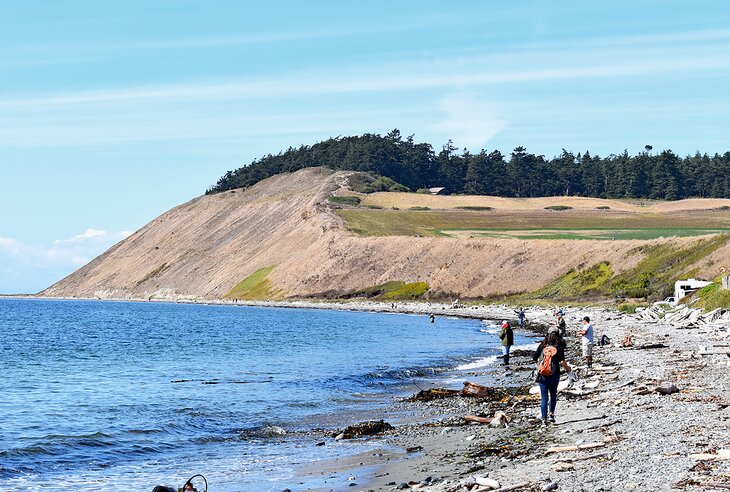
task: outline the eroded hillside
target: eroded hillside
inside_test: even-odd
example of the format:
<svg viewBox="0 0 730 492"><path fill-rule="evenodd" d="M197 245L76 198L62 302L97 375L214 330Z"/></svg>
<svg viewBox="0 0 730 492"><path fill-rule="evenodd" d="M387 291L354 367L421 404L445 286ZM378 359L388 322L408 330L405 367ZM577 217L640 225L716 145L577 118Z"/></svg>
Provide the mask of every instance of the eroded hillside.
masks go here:
<svg viewBox="0 0 730 492"><path fill-rule="evenodd" d="M426 296L476 298L537 291L551 285L571 270L581 271L606 261L613 276L635 271L660 244L667 251L703 253L688 263L679 265L684 272L711 278L730 266L730 247L726 240L715 241L710 248L694 247L707 239L694 237L642 240L525 239L509 237L481 237L477 234L426 237L398 235L378 237L358 235L348 227L346 210L335 211L327 198L333 194L349 194L344 187L351 172L334 172L318 167L275 176L247 189L203 196L168 211L79 270L40 293L46 296L119 298L272 298L326 296L345 296L393 281L427 287ZM392 198L388 194L363 197L363 204L383 206ZM390 210L356 207L350 210L378 214L382 217ZM631 213L632 206L610 201L617 213ZM434 206L439 200L411 194L412 198ZM409 198L400 194L392 197L403 207ZM709 207L706 203L692 204L695 209ZM714 226L724 226L724 214ZM591 201L590 207L602 206L598 201ZM490 222L488 215L478 220ZM684 210L678 204L672 210Z"/></svg>

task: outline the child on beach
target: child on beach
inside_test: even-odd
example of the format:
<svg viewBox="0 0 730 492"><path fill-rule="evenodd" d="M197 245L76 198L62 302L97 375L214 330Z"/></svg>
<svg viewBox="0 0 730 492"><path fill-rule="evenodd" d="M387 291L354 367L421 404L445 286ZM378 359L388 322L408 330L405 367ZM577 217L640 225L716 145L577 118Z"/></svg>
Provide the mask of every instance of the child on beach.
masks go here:
<svg viewBox="0 0 730 492"><path fill-rule="evenodd" d="M567 326L564 318L562 314L558 314L557 317L557 324L558 332L561 337L565 337L565 336L567 332Z"/></svg>
<svg viewBox="0 0 730 492"><path fill-rule="evenodd" d="M540 388L541 396L541 411L542 425L547 427L548 421L555 423L555 411L557 400L557 390L560 378L561 366L567 373L571 373L571 368L565 359L564 347L565 347L556 331L551 331L543 341L538 346L533 356L533 360L537 365L537 382Z"/></svg>
<svg viewBox="0 0 730 492"><path fill-rule="evenodd" d="M503 363L505 366L509 365L510 351L511 346L514 344L514 336L513 331L507 320L504 320L502 324L500 333L499 338L501 339L503 356Z"/></svg>

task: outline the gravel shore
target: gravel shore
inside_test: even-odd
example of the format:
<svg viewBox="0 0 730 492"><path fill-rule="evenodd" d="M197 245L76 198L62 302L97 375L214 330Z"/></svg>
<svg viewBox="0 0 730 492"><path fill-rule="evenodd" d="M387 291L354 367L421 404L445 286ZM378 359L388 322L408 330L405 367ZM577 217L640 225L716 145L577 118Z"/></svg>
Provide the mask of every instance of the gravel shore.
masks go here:
<svg viewBox="0 0 730 492"><path fill-rule="evenodd" d="M532 362L528 354L513 356L510 370L498 375L496 382L517 395L510 399L496 389L494 396L481 399L455 396L430 401L396 402L411 409L417 417L371 440L390 452L372 452L364 468L351 470L350 480L329 484L323 490L424 490L435 491L542 490L585 491L730 490L730 451L730 356L730 334L726 320L707 323L675 323L596 308L575 308L567 310L569 362L580 371L581 381L558 396L557 423L542 429L539 419L539 395L531 395L519 385L529 385ZM441 314L492 319L514 318L513 310L505 305L457 308L423 303L396 305L372 303L324 304L331 308ZM591 316L597 341L606 334L611 344L595 347L594 368L583 367L576 332L583 315ZM491 416L502 410L511 420L507 427L465 423L464 415ZM527 309L528 320L543 328L554 320L549 310L542 308ZM625 348L620 344L629 333L633 338L633 347ZM549 448L570 448L548 453ZM314 307L309 303L291 307Z"/></svg>

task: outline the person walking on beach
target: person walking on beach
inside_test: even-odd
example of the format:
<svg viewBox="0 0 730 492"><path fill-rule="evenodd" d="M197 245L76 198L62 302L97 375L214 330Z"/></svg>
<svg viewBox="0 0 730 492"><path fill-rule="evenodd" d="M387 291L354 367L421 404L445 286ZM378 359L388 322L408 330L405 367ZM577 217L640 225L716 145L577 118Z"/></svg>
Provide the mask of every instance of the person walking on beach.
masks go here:
<svg viewBox="0 0 730 492"><path fill-rule="evenodd" d="M514 343L514 336L513 331L507 320L504 320L502 324L500 333L499 338L501 339L503 356L503 363L505 366L509 365L510 351L511 347Z"/></svg>
<svg viewBox="0 0 730 492"><path fill-rule="evenodd" d="M518 321L518 325L521 329L522 328L525 321L526 316L525 313L524 308L520 307L519 310L515 310L516 315L517 314Z"/></svg>
<svg viewBox="0 0 730 492"><path fill-rule="evenodd" d="M560 373L561 367L569 374L572 370L570 366L565 359L564 342L561 343L560 337L555 331L551 331L546 337L538 346L532 358L535 362L537 367L537 377L536 381L540 387L541 397L541 416L543 428L548 425L548 419L551 423L555 423L555 411L557 400L557 391L560 378Z"/></svg>
<svg viewBox="0 0 730 492"><path fill-rule="evenodd" d="M551 326L548 330L548 334L549 336L552 332L553 333L557 335L557 341L558 345L556 345L564 350L567 348L567 344L565 340L561 334L560 335L559 327L557 326Z"/></svg>
<svg viewBox="0 0 730 492"><path fill-rule="evenodd" d="M590 318L586 315L582 320L584 328L577 333L581 336L582 348L582 354L586 361L588 368L592 367L593 358L592 356L594 340L593 335L593 328L590 322Z"/></svg>

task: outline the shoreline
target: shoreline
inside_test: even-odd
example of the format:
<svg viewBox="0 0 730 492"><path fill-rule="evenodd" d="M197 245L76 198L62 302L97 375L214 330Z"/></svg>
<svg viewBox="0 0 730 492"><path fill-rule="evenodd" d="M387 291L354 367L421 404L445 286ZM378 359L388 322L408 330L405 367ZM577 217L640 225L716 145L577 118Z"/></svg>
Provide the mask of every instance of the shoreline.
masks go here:
<svg viewBox="0 0 730 492"><path fill-rule="evenodd" d="M391 449L395 452L371 457L365 465L352 467L352 461L337 469L342 476L351 474L357 480L317 489L295 489L291 490L346 490L383 491L419 489L446 492L459 490L475 476L486 476L506 487L526 482L530 485L514 490L535 490L559 480L559 490L718 490L701 484L714 483L730 485L730 459L723 458L730 450L730 385L730 324L722 318L709 321L672 321L625 314L602 307L567 308L568 342L574 350L568 361L575 367L582 365L575 353L578 342L574 337L578 320L587 313L594 322L596 341L604 334L611 339L610 345L596 348L594 369L581 368L581 380L572 392L559 395L556 425L543 429L538 426L539 399L521 394L511 403L455 397L443 400L408 403L414 419L384 434L364 440L378 447ZM376 312L446 316L495 320L515 318L512 306L490 305L455 308L444 304L416 302L384 303L370 301L338 303L304 301L235 303L230 301L105 299L126 302L158 302ZM504 388L524 383L532 361L523 357L513 357L513 372L500 375ZM476 424L466 425L463 418L467 414L490 416L501 409L513 420L506 429ZM545 326L553 319L548 308L526 308L528 321ZM634 347L625 349L619 344L627 334L633 335ZM558 446L569 449L546 455L547 448ZM664 395L656 389L676 387L676 392ZM596 445L595 449L571 449L585 444ZM55 300L59 298L31 296L22 298ZM319 462L308 468L326 467L331 464ZM499 365L494 364L493 373L498 374Z"/></svg>
<svg viewBox="0 0 730 492"><path fill-rule="evenodd" d="M299 299L275 301L260 301L244 300L235 302L231 300L219 299L187 298L188 297L147 299L143 298L126 298L66 297L58 297L31 295L8 295L1 298L12 299L79 301L160 303L207 305L261 307L301 309L311 309L402 314L447 316L461 318L499 320L507 319L513 321L516 328L515 305L486 303L473 305L454 305L449 303L414 300L387 302L371 300L334 300L330 301L309 299ZM546 324L553 317L544 315L549 308L525 305L528 322L539 318L538 324ZM588 308L574 308L590 310L608 310L610 309L597 306Z"/></svg>
<svg viewBox="0 0 730 492"><path fill-rule="evenodd" d="M419 404L426 412L443 413L444 418L401 426L379 438L383 444L398 449L417 449L396 460L387 460L353 490L373 491L424 490L443 492L491 489L474 485L475 481L495 480L503 487L525 486L508 490L535 491L558 481L558 491L613 490L721 490L711 484L730 487L730 357L730 325L721 321L697 325L659 321L648 321L621 313L588 308L568 313L570 364L581 369L580 383L558 397L557 423L545 429L539 426L539 397L522 394L507 404L496 399L476 400L458 397ZM594 368L581 367L573 322L586 311L596 326L597 339L604 334L612 340L609 346L596 346ZM495 428L481 424L467 424L463 417L468 414L490 417L497 411L504 411L512 420L508 428ZM514 357L514 385L524 382L532 363L530 357ZM634 346L626 349L619 344L628 332L633 336ZM551 448L560 449L553 453L546 452Z"/></svg>

